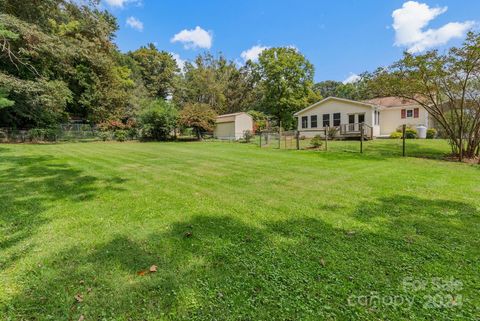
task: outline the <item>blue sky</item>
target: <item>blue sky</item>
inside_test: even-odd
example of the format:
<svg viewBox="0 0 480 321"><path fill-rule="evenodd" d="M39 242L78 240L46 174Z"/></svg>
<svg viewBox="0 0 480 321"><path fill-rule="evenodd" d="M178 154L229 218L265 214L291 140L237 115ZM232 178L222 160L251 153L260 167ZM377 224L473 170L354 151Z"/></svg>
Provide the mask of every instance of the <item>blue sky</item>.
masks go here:
<svg viewBox="0 0 480 321"><path fill-rule="evenodd" d="M263 47L295 46L314 64L316 82L329 79L343 81L355 74L391 63L400 57L403 51L421 52L430 48L444 49L461 43L467 29L477 28L480 21L480 1L472 0L401 1L393 0L339 0L335 1L307 0L245 0L239 1L149 0L102 0L102 5L117 17L120 28L117 34L117 44L122 51L133 50L150 42L155 43L159 49L173 53L183 60L187 60L206 50L216 53L221 52L228 58L243 63L245 57L254 58Z"/></svg>

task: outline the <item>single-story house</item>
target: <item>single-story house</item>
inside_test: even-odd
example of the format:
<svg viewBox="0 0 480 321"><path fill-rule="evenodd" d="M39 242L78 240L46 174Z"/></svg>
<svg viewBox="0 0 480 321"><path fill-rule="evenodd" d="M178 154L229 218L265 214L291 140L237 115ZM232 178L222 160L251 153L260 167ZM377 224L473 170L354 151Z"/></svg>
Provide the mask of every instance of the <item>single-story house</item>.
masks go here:
<svg viewBox="0 0 480 321"><path fill-rule="evenodd" d="M254 122L252 117L248 113L242 112L234 113L217 116L215 129L214 132L214 137L218 139L231 140L238 140L244 137L245 131L253 131L254 127Z"/></svg>
<svg viewBox="0 0 480 321"><path fill-rule="evenodd" d="M327 127L335 127L339 128L338 136L351 137L359 136L360 128L361 123L365 124L365 131L369 133L371 137L387 137L398 128L405 124L414 127L422 125L428 128L430 122L428 113L423 107L412 101L397 97L387 97L379 98L363 101L357 101L333 97L328 97L294 114L298 119L298 130L302 136L312 137L320 133L320 131Z"/></svg>

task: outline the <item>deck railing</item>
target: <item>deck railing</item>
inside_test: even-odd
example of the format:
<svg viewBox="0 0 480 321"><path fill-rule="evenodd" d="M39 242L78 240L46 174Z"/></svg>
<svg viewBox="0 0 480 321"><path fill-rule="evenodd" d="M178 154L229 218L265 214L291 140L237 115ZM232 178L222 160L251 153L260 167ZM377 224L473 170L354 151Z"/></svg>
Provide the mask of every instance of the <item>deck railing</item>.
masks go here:
<svg viewBox="0 0 480 321"><path fill-rule="evenodd" d="M362 131L363 131L364 138L368 139L372 139L373 137L373 127L365 123L350 123L348 124L342 124L341 123L339 132L341 136L348 137L361 137Z"/></svg>

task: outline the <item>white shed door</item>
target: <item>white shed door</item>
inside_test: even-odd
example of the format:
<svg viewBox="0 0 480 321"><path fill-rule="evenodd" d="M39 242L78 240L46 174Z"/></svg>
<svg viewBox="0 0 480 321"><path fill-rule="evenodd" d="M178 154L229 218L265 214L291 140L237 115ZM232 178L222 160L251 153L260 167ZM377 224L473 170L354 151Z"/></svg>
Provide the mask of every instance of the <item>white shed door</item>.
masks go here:
<svg viewBox="0 0 480 321"><path fill-rule="evenodd" d="M229 122L225 123L218 123L216 129L216 134L217 138L222 139L235 139L235 122Z"/></svg>

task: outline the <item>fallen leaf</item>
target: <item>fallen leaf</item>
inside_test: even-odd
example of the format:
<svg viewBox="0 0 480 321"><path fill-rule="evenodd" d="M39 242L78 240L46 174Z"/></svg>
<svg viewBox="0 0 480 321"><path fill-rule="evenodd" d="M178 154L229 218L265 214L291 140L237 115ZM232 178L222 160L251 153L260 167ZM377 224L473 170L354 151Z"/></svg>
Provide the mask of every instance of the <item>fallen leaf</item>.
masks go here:
<svg viewBox="0 0 480 321"><path fill-rule="evenodd" d="M93 290L90 286L88 289L87 287L87 293L89 293Z"/></svg>
<svg viewBox="0 0 480 321"><path fill-rule="evenodd" d="M79 293L77 294L76 294L74 298L75 298L75 300L79 303L83 302L83 295Z"/></svg>
<svg viewBox="0 0 480 321"><path fill-rule="evenodd" d="M149 271L147 270L140 270L142 271L138 271L137 274L137 275L142 276L143 276Z"/></svg>
<svg viewBox="0 0 480 321"><path fill-rule="evenodd" d="M84 284L84 280L80 280L79 282L80 284Z"/></svg>
<svg viewBox="0 0 480 321"><path fill-rule="evenodd" d="M149 270L151 273L157 272L157 268L159 268L155 265L152 265Z"/></svg>
<svg viewBox="0 0 480 321"><path fill-rule="evenodd" d="M320 265L321 263L322 267L325 267L326 263L324 259L322 257L320 260Z"/></svg>
<svg viewBox="0 0 480 321"><path fill-rule="evenodd" d="M84 321L84 317L85 316L81 315L78 320L79 321Z"/></svg>
<svg viewBox="0 0 480 321"><path fill-rule="evenodd" d="M183 235L188 238L192 237L193 234L190 230L189 232L187 232Z"/></svg>

